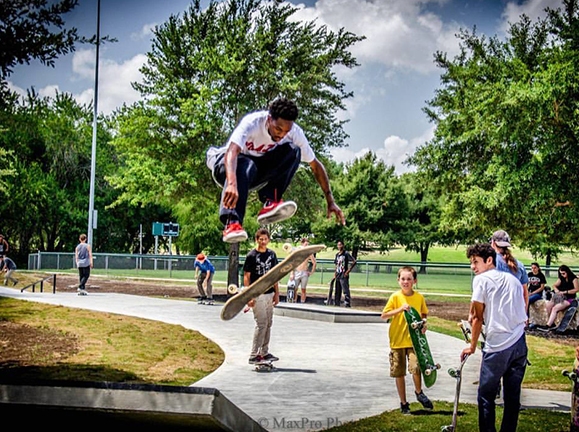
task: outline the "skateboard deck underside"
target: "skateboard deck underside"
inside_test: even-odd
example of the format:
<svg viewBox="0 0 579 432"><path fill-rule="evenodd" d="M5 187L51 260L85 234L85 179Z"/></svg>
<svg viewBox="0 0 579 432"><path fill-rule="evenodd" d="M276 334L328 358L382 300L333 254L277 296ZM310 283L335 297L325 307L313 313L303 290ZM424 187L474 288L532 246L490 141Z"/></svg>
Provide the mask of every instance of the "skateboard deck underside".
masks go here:
<svg viewBox="0 0 579 432"><path fill-rule="evenodd" d="M575 314L577 310L577 307L570 306L565 312L565 314L556 330L558 332L562 332L566 331Z"/></svg>
<svg viewBox="0 0 579 432"><path fill-rule="evenodd" d="M421 370L424 382L426 387L430 387L435 383L437 376L434 360L433 360L426 336L422 332L422 327L419 326L414 329L412 327L412 322L421 322L422 318L419 313L415 308L411 307L409 311L404 311L404 313L407 323L415 353Z"/></svg>
<svg viewBox="0 0 579 432"><path fill-rule="evenodd" d="M297 267L311 255L320 251L326 247L323 245L313 245L297 249L248 287L238 294L229 299L225 304L221 312L221 320L229 320L235 317L245 306L249 301L257 297L267 291L284 277Z"/></svg>

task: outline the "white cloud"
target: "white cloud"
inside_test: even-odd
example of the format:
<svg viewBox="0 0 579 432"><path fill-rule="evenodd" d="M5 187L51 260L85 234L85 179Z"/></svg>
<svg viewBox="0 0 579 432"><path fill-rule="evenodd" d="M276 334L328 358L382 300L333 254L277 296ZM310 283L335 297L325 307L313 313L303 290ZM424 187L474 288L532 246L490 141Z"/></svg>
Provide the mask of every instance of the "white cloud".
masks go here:
<svg viewBox="0 0 579 432"><path fill-rule="evenodd" d="M333 159L334 160L339 163L343 163L350 162L354 160L362 157L371 150L368 148L364 148L357 152L355 152L346 147L342 147L338 148L333 148L329 151Z"/></svg>
<svg viewBox="0 0 579 432"><path fill-rule="evenodd" d="M38 94L42 97L44 97L55 98L57 92L61 92L58 85L49 85L39 90Z"/></svg>
<svg viewBox="0 0 579 432"><path fill-rule="evenodd" d="M394 167L397 174L402 174L410 171L414 171L413 167L405 165L404 161L416 151L417 147L432 139L434 135L435 126L432 126L420 135L409 140L395 135L388 136L384 141L382 146L374 151L377 157L382 160L388 165ZM363 156L371 150L368 148L363 148L356 152L347 148L335 148L331 150L332 158L338 162L350 162Z"/></svg>
<svg viewBox="0 0 579 432"><path fill-rule="evenodd" d="M16 85L11 81L9 81L7 82L8 86L8 89L13 92L17 93L18 95L23 97L27 95L27 94L26 90Z"/></svg>
<svg viewBox="0 0 579 432"><path fill-rule="evenodd" d="M144 25L143 26L139 32L133 32L130 36L132 40L137 41L148 39L152 37L152 32L158 24L158 23L154 22L153 23L149 23Z"/></svg>
<svg viewBox="0 0 579 432"><path fill-rule="evenodd" d="M393 135L388 137L384 140L383 147L375 151L378 157L385 161L386 164L394 166L397 173L400 174L411 171L415 171L413 167L405 165L404 161L416 151L417 147L432 139L434 135L435 127L434 124L420 135L409 140Z"/></svg>
<svg viewBox="0 0 579 432"><path fill-rule="evenodd" d="M508 27L510 23L514 23L519 21L521 15L524 14L528 16L531 20L535 21L539 18L543 18L546 16L545 11L546 8L556 9L562 7L563 1L561 0L527 0L520 4L513 1L508 2L502 15L503 22L500 28L504 32Z"/></svg>
<svg viewBox="0 0 579 432"><path fill-rule="evenodd" d="M424 6L430 3L444 3L443 1L423 0L319 0L312 8L300 5L300 9L293 17L297 20L311 20L316 19L319 24L324 24L334 31L342 27L358 35L363 35L367 38L353 46L352 52L361 63L377 63L390 68L430 73L436 70L433 60L433 53L438 50L448 52L451 57L458 52L458 42L454 36L460 28L459 24L452 22L446 23L436 14L426 11Z"/></svg>
<svg viewBox="0 0 579 432"><path fill-rule="evenodd" d="M139 70L146 60L145 54L139 54L121 63L103 57L99 61L99 89L98 104L99 112L110 113L124 103L131 104L140 99L140 94L132 88L131 82L140 81L142 77ZM78 94L75 94L75 99L81 103L88 103L92 102L94 95L95 54L94 50L82 50L75 53L73 59L73 71L78 79L90 81L90 87Z"/></svg>

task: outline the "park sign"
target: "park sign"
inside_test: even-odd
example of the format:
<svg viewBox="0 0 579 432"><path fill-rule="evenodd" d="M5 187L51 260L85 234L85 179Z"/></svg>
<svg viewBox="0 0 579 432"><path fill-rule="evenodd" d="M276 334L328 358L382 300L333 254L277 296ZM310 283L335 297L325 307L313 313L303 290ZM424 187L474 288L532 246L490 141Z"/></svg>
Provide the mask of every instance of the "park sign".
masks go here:
<svg viewBox="0 0 579 432"><path fill-rule="evenodd" d="M179 235L179 224L170 222L166 223L155 222L152 226L152 232L154 236L170 236L170 237Z"/></svg>

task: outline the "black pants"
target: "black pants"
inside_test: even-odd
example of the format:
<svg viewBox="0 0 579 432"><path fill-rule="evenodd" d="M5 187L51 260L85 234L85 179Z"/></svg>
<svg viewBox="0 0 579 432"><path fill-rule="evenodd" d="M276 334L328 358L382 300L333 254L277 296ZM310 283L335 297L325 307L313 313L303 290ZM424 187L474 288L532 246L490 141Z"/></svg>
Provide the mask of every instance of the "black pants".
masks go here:
<svg viewBox="0 0 579 432"><path fill-rule="evenodd" d="M223 205L223 199L226 186L225 155L221 156L216 162L214 170L214 177L223 188L220 206L220 220L225 224L232 220L237 220L242 224L244 218L249 191L261 187L258 193L260 201L273 200L279 201L290 183L299 166L301 159L301 152L300 148L289 143L278 146L273 150L266 153L261 157L256 157L240 154L237 160L237 185L239 197L235 209L226 209Z"/></svg>
<svg viewBox="0 0 579 432"><path fill-rule="evenodd" d="M79 277L80 281L79 285L79 289L85 289L85 285L89 278L90 274L90 266L86 266L88 267L80 267L78 268L79 272Z"/></svg>
<svg viewBox="0 0 579 432"><path fill-rule="evenodd" d="M335 281L335 304L339 306L341 303L342 290L344 294L344 302L346 306L351 306L351 299L349 285L349 276L337 275Z"/></svg>

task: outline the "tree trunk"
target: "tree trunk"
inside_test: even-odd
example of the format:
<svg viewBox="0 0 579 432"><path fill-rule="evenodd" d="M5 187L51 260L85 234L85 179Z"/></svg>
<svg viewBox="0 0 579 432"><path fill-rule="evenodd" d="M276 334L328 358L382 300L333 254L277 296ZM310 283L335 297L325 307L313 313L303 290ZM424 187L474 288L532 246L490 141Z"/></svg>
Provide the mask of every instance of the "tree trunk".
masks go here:
<svg viewBox="0 0 579 432"><path fill-rule="evenodd" d="M430 245L429 243L420 243L420 250L421 262L422 264L426 264ZM420 269L420 274L426 274L426 266L421 266Z"/></svg>

